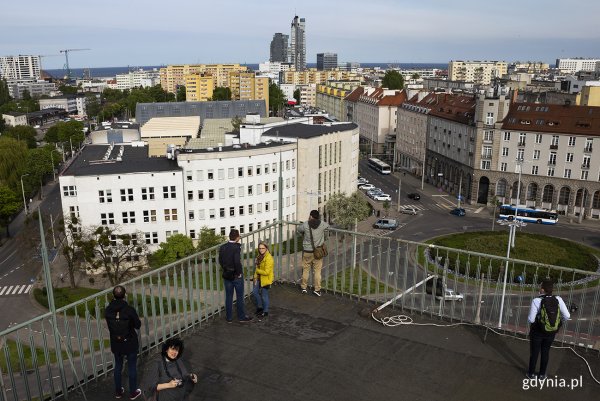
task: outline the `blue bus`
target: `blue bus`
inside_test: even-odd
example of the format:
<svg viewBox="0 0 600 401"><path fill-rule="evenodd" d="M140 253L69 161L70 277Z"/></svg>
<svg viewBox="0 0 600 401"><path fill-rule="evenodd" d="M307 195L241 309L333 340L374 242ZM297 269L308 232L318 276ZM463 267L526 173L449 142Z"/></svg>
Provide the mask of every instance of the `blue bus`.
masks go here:
<svg viewBox="0 0 600 401"><path fill-rule="evenodd" d="M500 219L512 221L516 218L518 220L531 223L544 224L556 224L558 221L558 212L544 209L538 209L529 207L522 205L518 206L507 204L500 205L499 217ZM515 217L515 211L517 212Z"/></svg>

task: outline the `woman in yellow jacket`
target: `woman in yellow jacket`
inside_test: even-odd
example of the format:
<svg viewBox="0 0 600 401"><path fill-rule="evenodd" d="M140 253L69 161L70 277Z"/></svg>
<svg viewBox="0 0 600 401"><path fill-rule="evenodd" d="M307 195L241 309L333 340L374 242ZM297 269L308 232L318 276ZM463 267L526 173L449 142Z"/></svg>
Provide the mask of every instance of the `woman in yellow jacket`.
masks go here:
<svg viewBox="0 0 600 401"><path fill-rule="evenodd" d="M274 260L265 242L260 242L258 248L258 253L255 262L255 266L253 294L256 300L257 306L256 316L259 318L268 316L269 310L269 290L274 278Z"/></svg>

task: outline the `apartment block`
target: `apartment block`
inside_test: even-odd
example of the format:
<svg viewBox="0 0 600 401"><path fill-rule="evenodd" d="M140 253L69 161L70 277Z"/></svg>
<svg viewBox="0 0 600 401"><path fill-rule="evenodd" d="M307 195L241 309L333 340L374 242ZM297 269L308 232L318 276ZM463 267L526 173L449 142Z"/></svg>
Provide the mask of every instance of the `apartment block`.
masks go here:
<svg viewBox="0 0 600 401"><path fill-rule="evenodd" d="M281 73L281 83L297 85L316 84L325 84L329 81L362 81L362 78L360 74L347 71L332 70L324 71L318 71L315 69L310 69L305 71L289 70Z"/></svg>
<svg viewBox="0 0 600 401"><path fill-rule="evenodd" d="M268 110L269 106L269 78L257 76L254 72L231 72L229 78L229 84L232 94L232 100L265 100L266 109Z"/></svg>
<svg viewBox="0 0 600 401"><path fill-rule="evenodd" d="M215 86L222 87L229 87L229 72L244 72L248 70L246 66L241 66L238 64L199 64L197 65L171 65L160 69L160 80L161 86L164 90L175 94L178 86L185 85L186 76L190 74L208 74L212 75L215 81Z"/></svg>
<svg viewBox="0 0 600 401"><path fill-rule="evenodd" d="M195 102L212 100L213 91L216 86L216 82L213 76L209 74L193 73L195 74L189 74L185 76L186 102Z"/></svg>
<svg viewBox="0 0 600 401"><path fill-rule="evenodd" d="M141 70L133 71L123 74L117 74L116 77L117 85L117 89L122 90L130 89L140 87L152 87L160 84L160 75L159 70L155 69L152 71L147 71Z"/></svg>
<svg viewBox="0 0 600 401"><path fill-rule="evenodd" d="M448 79L452 81L463 81L472 82L479 85L489 85L494 78L500 78L507 73L507 63L503 61L458 61L450 61L448 71Z"/></svg>
<svg viewBox="0 0 600 401"><path fill-rule="evenodd" d="M316 107L319 109L324 110L331 116L340 121L348 121L345 98L346 96L360 85L360 81L331 81L326 84L320 84L316 86Z"/></svg>
<svg viewBox="0 0 600 401"><path fill-rule="evenodd" d="M600 59L584 58L566 58L562 59L560 58L556 60L556 68L560 70L563 73L569 74L573 74L579 71L586 71L590 72L597 71L598 63L600 63Z"/></svg>
<svg viewBox="0 0 600 401"><path fill-rule="evenodd" d="M0 78L3 78L7 80L37 80L41 78L41 65L40 56L28 55L20 55L16 56L0 56Z"/></svg>

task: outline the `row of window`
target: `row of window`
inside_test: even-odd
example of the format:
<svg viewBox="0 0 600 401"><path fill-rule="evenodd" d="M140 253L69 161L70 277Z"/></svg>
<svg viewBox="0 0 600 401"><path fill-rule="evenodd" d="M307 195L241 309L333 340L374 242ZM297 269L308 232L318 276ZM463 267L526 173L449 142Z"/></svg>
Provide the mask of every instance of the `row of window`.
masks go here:
<svg viewBox="0 0 600 401"><path fill-rule="evenodd" d="M586 168L590 167L591 160L591 156L587 155L583 155L582 167ZM487 158L491 157L492 153L492 147L484 146L482 156ZM557 152L550 152L549 157L548 164L556 164L557 156ZM574 162L574 153L566 153L565 162L570 163ZM524 160L524 149L517 149L517 160ZM532 160L540 160L541 151L539 150L534 150ZM502 147L502 156L509 156L509 147Z"/></svg>
<svg viewBox="0 0 600 401"><path fill-rule="evenodd" d="M584 151L591 151L593 144L593 138L586 138L585 141ZM576 144L577 136L568 136L568 146L573 148ZM551 146L558 146L560 137L559 135L553 135L551 141ZM526 140L526 133L519 133L519 144L523 146ZM535 134L535 144L541 144L542 142L543 134ZM511 132L505 131L503 137L505 141L511 141ZM491 140L491 137L486 136L483 140ZM484 134L488 134L487 130Z"/></svg>
<svg viewBox="0 0 600 401"><path fill-rule="evenodd" d="M251 177L255 175L258 176L265 174L277 173L277 163L270 164L234 168L227 168L227 179L234 179L236 176L236 169L237 171L237 178ZM216 169L216 177L215 174L215 169L201 170L196 170L196 181L213 180L217 179L222 180L226 179L224 167L221 169ZM285 160L285 170L295 169L295 159ZM185 172L186 181L194 181L194 172L190 170ZM206 173L206 179L205 176L205 171Z"/></svg>
<svg viewBox="0 0 600 401"><path fill-rule="evenodd" d="M236 197L236 187L229 187L226 193L226 188L199 190L195 191L191 190L187 190L187 199L190 200L208 200L219 199L232 198ZM277 192L277 182L275 182L244 186L239 186L237 189L237 197L252 196L255 194L260 196L262 193ZM295 177L290 178L285 180L285 188L295 187Z"/></svg>
<svg viewBox="0 0 600 401"><path fill-rule="evenodd" d="M491 170L491 161L487 160L482 160L481 165L481 169L487 170ZM572 178L572 169L565 168L563 171L563 178ZM588 180L589 176L589 170L582 170L580 176L580 180ZM555 177L555 167L548 167L546 176L551 177ZM539 175L539 166L532 165L530 175ZM500 162L500 171L505 172L507 171L508 164L504 162ZM598 179L600 182L600 173Z"/></svg>
<svg viewBox="0 0 600 401"><path fill-rule="evenodd" d="M342 142L338 141L332 143L319 146L319 168L341 162Z"/></svg>

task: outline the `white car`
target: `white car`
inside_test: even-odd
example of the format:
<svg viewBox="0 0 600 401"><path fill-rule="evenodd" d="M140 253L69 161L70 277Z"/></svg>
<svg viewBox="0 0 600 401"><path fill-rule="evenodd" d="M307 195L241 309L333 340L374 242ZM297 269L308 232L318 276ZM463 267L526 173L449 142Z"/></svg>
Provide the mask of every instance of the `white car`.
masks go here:
<svg viewBox="0 0 600 401"><path fill-rule="evenodd" d="M365 184L358 187L361 189L367 191L375 188L375 186L371 184Z"/></svg>
<svg viewBox="0 0 600 401"><path fill-rule="evenodd" d="M387 194L378 194L374 196L373 199L379 201L391 201L391 196Z"/></svg>
<svg viewBox="0 0 600 401"><path fill-rule="evenodd" d="M412 215L416 215L417 214L417 210L413 207L409 206L405 207L404 206L401 210L401 213L406 214Z"/></svg>
<svg viewBox="0 0 600 401"><path fill-rule="evenodd" d="M40 127L40 125L36 125L32 128L37 129L41 128Z"/></svg>
<svg viewBox="0 0 600 401"><path fill-rule="evenodd" d="M463 301L464 297L465 296L461 294L456 292L452 289L446 289L445 292L445 296L443 297L446 301L459 301L459 302ZM441 296L437 296L435 297L439 300L443 299L442 298Z"/></svg>

